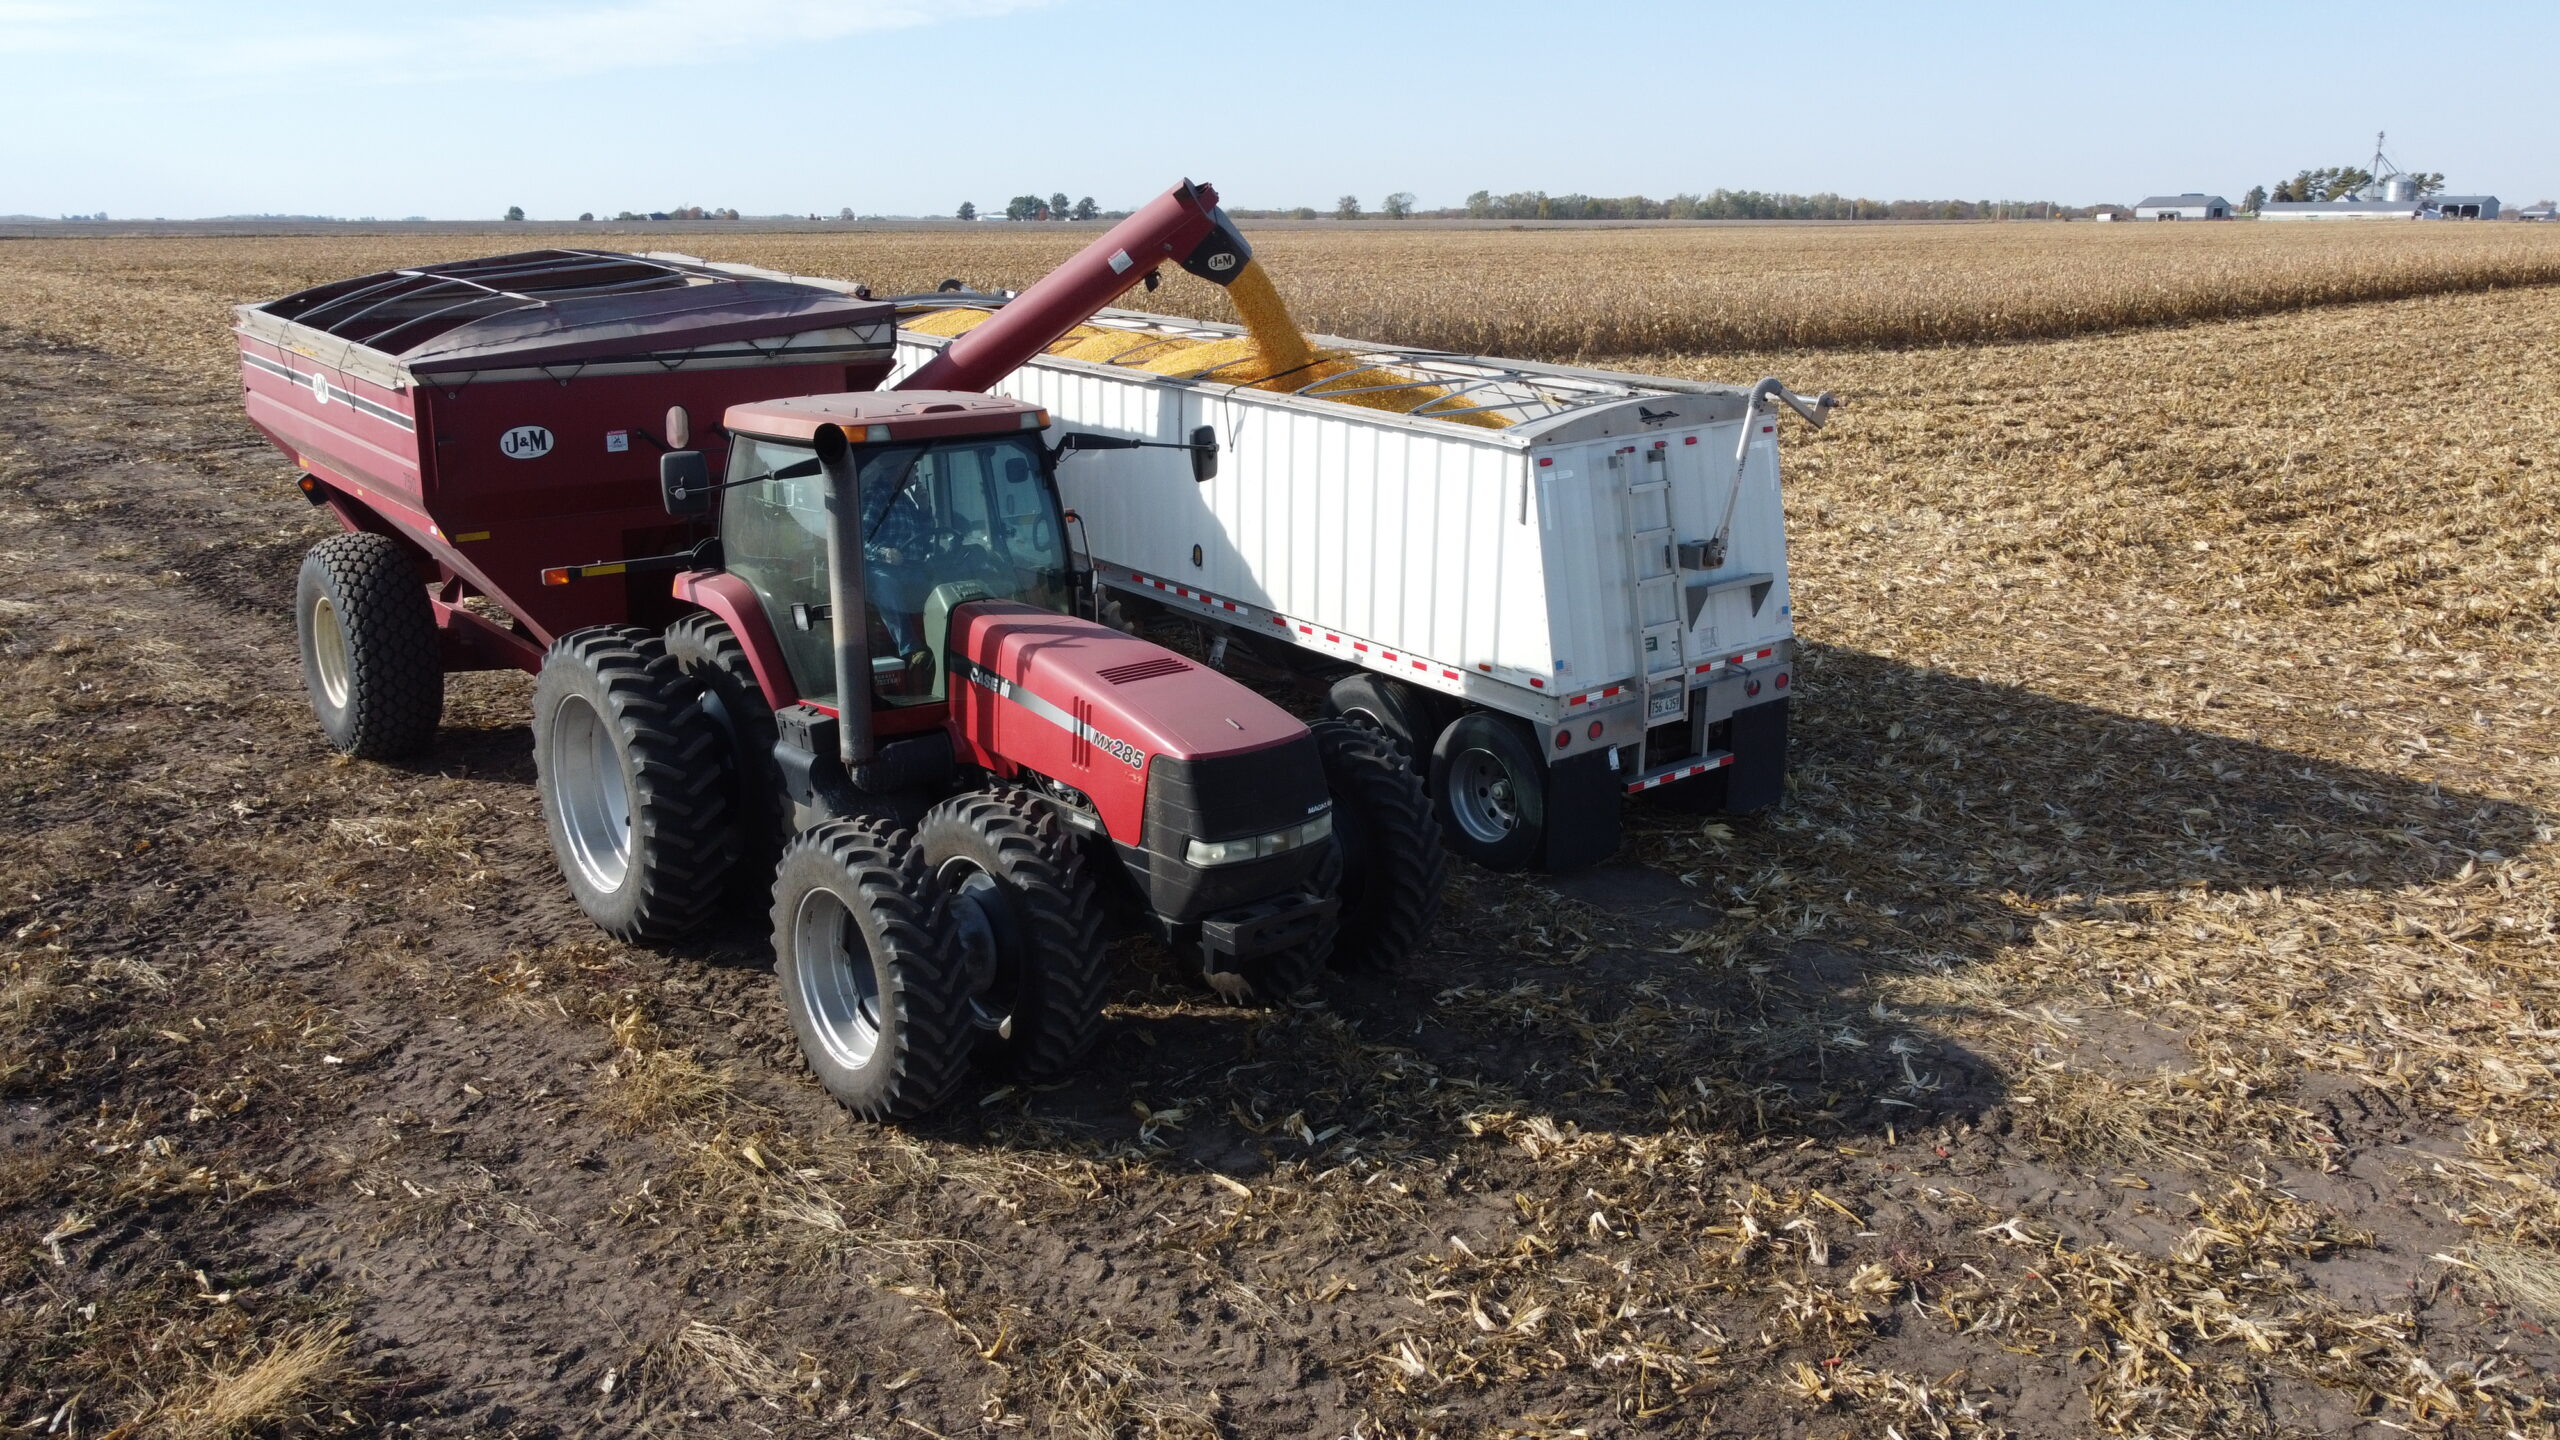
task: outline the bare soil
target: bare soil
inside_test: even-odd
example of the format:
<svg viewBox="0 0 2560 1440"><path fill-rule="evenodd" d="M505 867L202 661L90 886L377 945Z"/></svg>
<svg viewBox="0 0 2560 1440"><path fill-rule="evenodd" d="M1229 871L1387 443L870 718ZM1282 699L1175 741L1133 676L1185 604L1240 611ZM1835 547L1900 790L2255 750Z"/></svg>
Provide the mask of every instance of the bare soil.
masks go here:
<svg viewBox="0 0 2560 1440"><path fill-rule="evenodd" d="M299 554L325 527L239 413L228 379L0 329L0 1360L0 1423L39 1434L252 1433L1235 1436L2555 1433L2551 1042L2560 1008L2551 947L2547 613L2462 641L2491 665L2419 654L2357 608L2259 624L2258 656L2332 655L2321 674L2257 671L2158 696L2102 671L2109 638L2137 677L2200 642L2131 614L2104 557L2058 564L2033 623L2079 639L1994 653L1996 585L1950 609L1915 567L1823 572L1893 529L1883 455L1951 412L1881 375L1866 450L1810 449L1801 490L1808 617L1796 793L1774 818L1712 823L1644 808L1613 865L1562 881L1460 875L1446 937L1403 975L1341 983L1323 1007L1268 1013L1219 1007L1133 941L1102 1052L1070 1085L995 1093L910 1132L850 1122L806 1076L788 1038L753 914L690 949L631 950L593 932L556 879L533 795L521 676L457 677L438 748L414 766L347 763L326 748L303 701L288 603ZM2549 330L2538 292L2375 308L2366 323L2486 337ZM2326 336L2299 317L2192 332L2195 348ZM1907 541L1963 570L1978 559L1903 518ZM2359 716L2432 712L2441 693L2468 710L2428 730ZM2087 353L2021 349L2028 370Z"/></svg>

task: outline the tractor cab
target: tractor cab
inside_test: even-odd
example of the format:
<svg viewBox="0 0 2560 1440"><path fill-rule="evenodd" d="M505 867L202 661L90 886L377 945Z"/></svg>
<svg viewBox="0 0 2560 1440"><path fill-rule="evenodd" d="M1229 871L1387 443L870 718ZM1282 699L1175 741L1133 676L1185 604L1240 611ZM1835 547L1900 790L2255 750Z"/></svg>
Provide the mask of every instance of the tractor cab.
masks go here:
<svg viewBox="0 0 2560 1440"><path fill-rule="evenodd" d="M719 503L724 567L752 588L802 699L837 709L836 647L832 626L829 520L835 492L822 451L839 432L860 500L861 572L868 613L863 639L874 709L925 706L947 700L950 611L971 600L1008 601L1060 614L1070 610L1073 580L1049 457L1040 440L1047 415L1021 402L975 394L873 392L804 397L733 407L725 418L730 440Z"/></svg>

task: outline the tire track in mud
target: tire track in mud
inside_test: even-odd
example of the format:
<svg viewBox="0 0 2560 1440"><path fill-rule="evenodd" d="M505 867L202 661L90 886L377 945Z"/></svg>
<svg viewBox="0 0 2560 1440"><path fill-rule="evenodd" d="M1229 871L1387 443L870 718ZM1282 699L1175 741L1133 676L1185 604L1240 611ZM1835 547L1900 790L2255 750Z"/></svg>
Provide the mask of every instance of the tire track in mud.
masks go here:
<svg viewBox="0 0 2560 1440"><path fill-rule="evenodd" d="M9 628L27 649L117 656L137 641L175 647L145 656L205 678L173 703L137 686L38 743L70 772L55 784L11 789L9 829L22 839L106 828L148 846L121 863L45 867L52 884L0 900L0 925L57 925L75 955L149 964L187 1005L285 1009L323 1026L342 1052L288 1058L269 1080L301 1091L264 1097L232 1132L236 1149L273 1151L244 1165L289 1196L221 1215L149 1216L170 1234L160 1261L224 1272L291 1268L295 1284L349 1291L364 1349L393 1399L383 1417L454 1421L473 1431L634 1424L684 1386L632 1405L636 1377L721 1291L668 1261L683 1237L632 1235L611 1212L624 1190L684 1164L650 1136L614 1134L585 1111L589 1075L614 1049L598 1025L495 1016L470 983L583 924L558 895L532 810L521 730L491 718L505 701L467 703L426 766L384 772L336 761L307 722L289 613L292 566L321 528L228 404L81 352L19 345L0 350L0 401L14 417L7 496L17 510L6 541ZM362 860L314 883L307 871L340 832L362 830L390 807L474 807L489 820L486 921L433 922L366 894L427 878ZM131 1068L44 1103L38 1131L65 1131L88 1109L138 1100ZM210 769L238 793L238 825L206 827L219 788L172 778ZM139 913L111 896L147 885L157 898ZM103 592L95 576L150 576ZM379 958L406 951L410 974ZM260 863L287 878L259 883Z"/></svg>
<svg viewBox="0 0 2560 1440"><path fill-rule="evenodd" d="M1141 1180L1062 1235L1036 1232L975 1190L926 1180L889 1197L915 1214L853 1218L858 1228L929 1235L928 1249L1011 1258L979 1324L934 1282L903 1298L838 1260L812 1275L738 1249L657 1197L696 1173L729 1130L815 1137L843 1166L876 1167L877 1148L804 1079L769 988L760 916L677 955L627 951L597 938L558 885L533 798L519 676L457 677L438 746L414 766L351 765L330 753L306 714L289 607L300 551L332 528L302 503L280 458L249 435L229 395L60 346L0 343L0 404L19 417L0 500L15 509L0 593L28 609L9 623L25 650L86 643L120 693L39 742L35 762L62 773L10 796L11 828L23 836L162 836L102 873L57 861L39 898L0 897L0 926L56 925L75 956L139 960L174 978L166 992L106 999L128 1030L155 1009L289 1013L314 1039L258 1070L257 1096L203 1153L231 1152L271 1193L221 1213L151 1212L164 1241L146 1263L249 1275L338 1299L354 1320L374 1418L466 1433L569 1433L670 1423L693 1432L739 1406L762 1434L787 1421L970 1428L1005 1384L1005 1327L1037 1321L1058 1335L1083 1331L1204 1372L1175 1388L1318 1428L1356 1421L1343 1381L1287 1342L1347 1338L1340 1314L1281 1329L1233 1324L1215 1280L1136 1223L1199 1210ZM618 1052L605 1022L626 1005L729 1081L709 1125L617 1127L595 1103ZM129 1069L51 1092L32 1143L70 1144L78 1117L104 1106L150 1106L149 1088ZM112 579L112 632L81 642L83 599ZM729 1333L773 1351L771 1374L709 1356ZM165 897L146 912L121 914L111 894L145 880ZM472 851L467 878L416 849L449 841ZM172 1065L160 1087L212 1091L211 1075Z"/></svg>

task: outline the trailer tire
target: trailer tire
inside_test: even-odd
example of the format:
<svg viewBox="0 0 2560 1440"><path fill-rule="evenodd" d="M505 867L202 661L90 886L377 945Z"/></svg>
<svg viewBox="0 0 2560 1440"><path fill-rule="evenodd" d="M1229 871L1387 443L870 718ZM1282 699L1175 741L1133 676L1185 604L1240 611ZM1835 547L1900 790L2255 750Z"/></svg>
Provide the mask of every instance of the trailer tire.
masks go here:
<svg viewBox="0 0 2560 1440"><path fill-rule="evenodd" d="M1080 851L1051 808L1028 792L1009 788L951 796L926 813L916 829L916 849L948 906L953 959L967 975L971 993L966 1019L977 1033L980 1059L1010 1078L1036 1082L1056 1078L1074 1068L1100 1035L1110 961L1101 940L1101 908Z"/></svg>
<svg viewBox="0 0 2560 1440"><path fill-rule="evenodd" d="M324 539L307 552L297 580L296 619L304 681L318 721L336 749L360 759L392 759L416 754L431 746L443 709L443 675L434 613L411 552L388 535L352 531Z"/></svg>
<svg viewBox="0 0 2560 1440"><path fill-rule="evenodd" d="M778 732L775 716L742 644L730 626L710 612L696 612L677 621L666 633L665 648L679 670L702 687L705 709L730 741L735 780L730 811L738 843L731 884L738 897L766 901L781 851L792 838L791 812L775 754Z"/></svg>
<svg viewBox="0 0 2560 1440"><path fill-rule="evenodd" d="M1438 916L1446 883L1446 854L1428 795L1405 754L1389 738L1363 724L1343 719L1315 721L1310 727L1318 745L1332 802L1335 845L1341 856L1336 930L1329 960L1336 971L1380 971L1395 967L1422 945Z"/></svg>
<svg viewBox="0 0 2560 1440"><path fill-rule="evenodd" d="M1433 751L1431 792L1449 849L1463 858L1495 871L1519 871L1536 865L1542 857L1547 819L1547 773L1524 726L1507 716L1478 710L1461 717L1442 733Z"/></svg>
<svg viewBox="0 0 2560 1440"><path fill-rule="evenodd" d="M533 692L536 783L556 859L580 907L607 933L627 942L668 941L699 927L723 900L733 854L730 803L733 780L727 739L704 708L702 688L679 670L656 633L632 626L598 626L561 635L546 655Z"/></svg>
<svg viewBox="0 0 2560 1440"><path fill-rule="evenodd" d="M856 1115L876 1121L912 1121L950 1100L968 1077L967 981L951 947L946 903L908 834L873 820L829 822L804 833L784 849L775 873L772 910L775 968L788 1018L812 1072L827 1091Z"/></svg>
<svg viewBox="0 0 2560 1440"><path fill-rule="evenodd" d="M1448 721L1436 697L1406 682L1365 673L1353 673L1336 680L1329 689L1323 708L1325 716L1363 724L1392 740L1403 753L1407 764L1417 775L1428 773L1435 742Z"/></svg>

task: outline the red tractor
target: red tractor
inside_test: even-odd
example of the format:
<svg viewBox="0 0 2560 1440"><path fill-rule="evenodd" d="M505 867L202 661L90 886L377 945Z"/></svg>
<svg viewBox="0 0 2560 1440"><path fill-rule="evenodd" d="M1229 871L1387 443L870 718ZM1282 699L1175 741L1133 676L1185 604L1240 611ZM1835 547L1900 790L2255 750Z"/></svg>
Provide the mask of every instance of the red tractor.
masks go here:
<svg viewBox="0 0 2560 1440"><path fill-rule="evenodd" d="M511 664L535 671L533 730L542 806L561 868L582 908L609 933L640 942L686 934L740 893L769 893L782 998L813 1071L849 1107L871 1118L913 1118L953 1096L976 1064L1025 1080L1068 1071L1096 1038L1106 981L1104 910L1116 900L1230 999L1277 1001L1305 992L1333 965L1387 965L1418 943L1436 916L1445 863L1423 791L1388 740L1345 722L1305 723L1211 668L1090 619L1053 477L1061 454L1128 441L1046 436L1047 415L982 389L1168 260L1220 281L1250 259L1208 190L1184 183L1020 297L910 388L884 391L890 307L822 285L641 257L553 251L359 278L239 312L250 415L302 464L304 491L347 525L306 559L298 604L308 690L332 741L360 756L419 748L433 735L445 671ZM721 415L718 449L690 445L696 409ZM753 399L776 378L825 393ZM1202 436L1194 464L1214 467L1214 437Z"/></svg>

